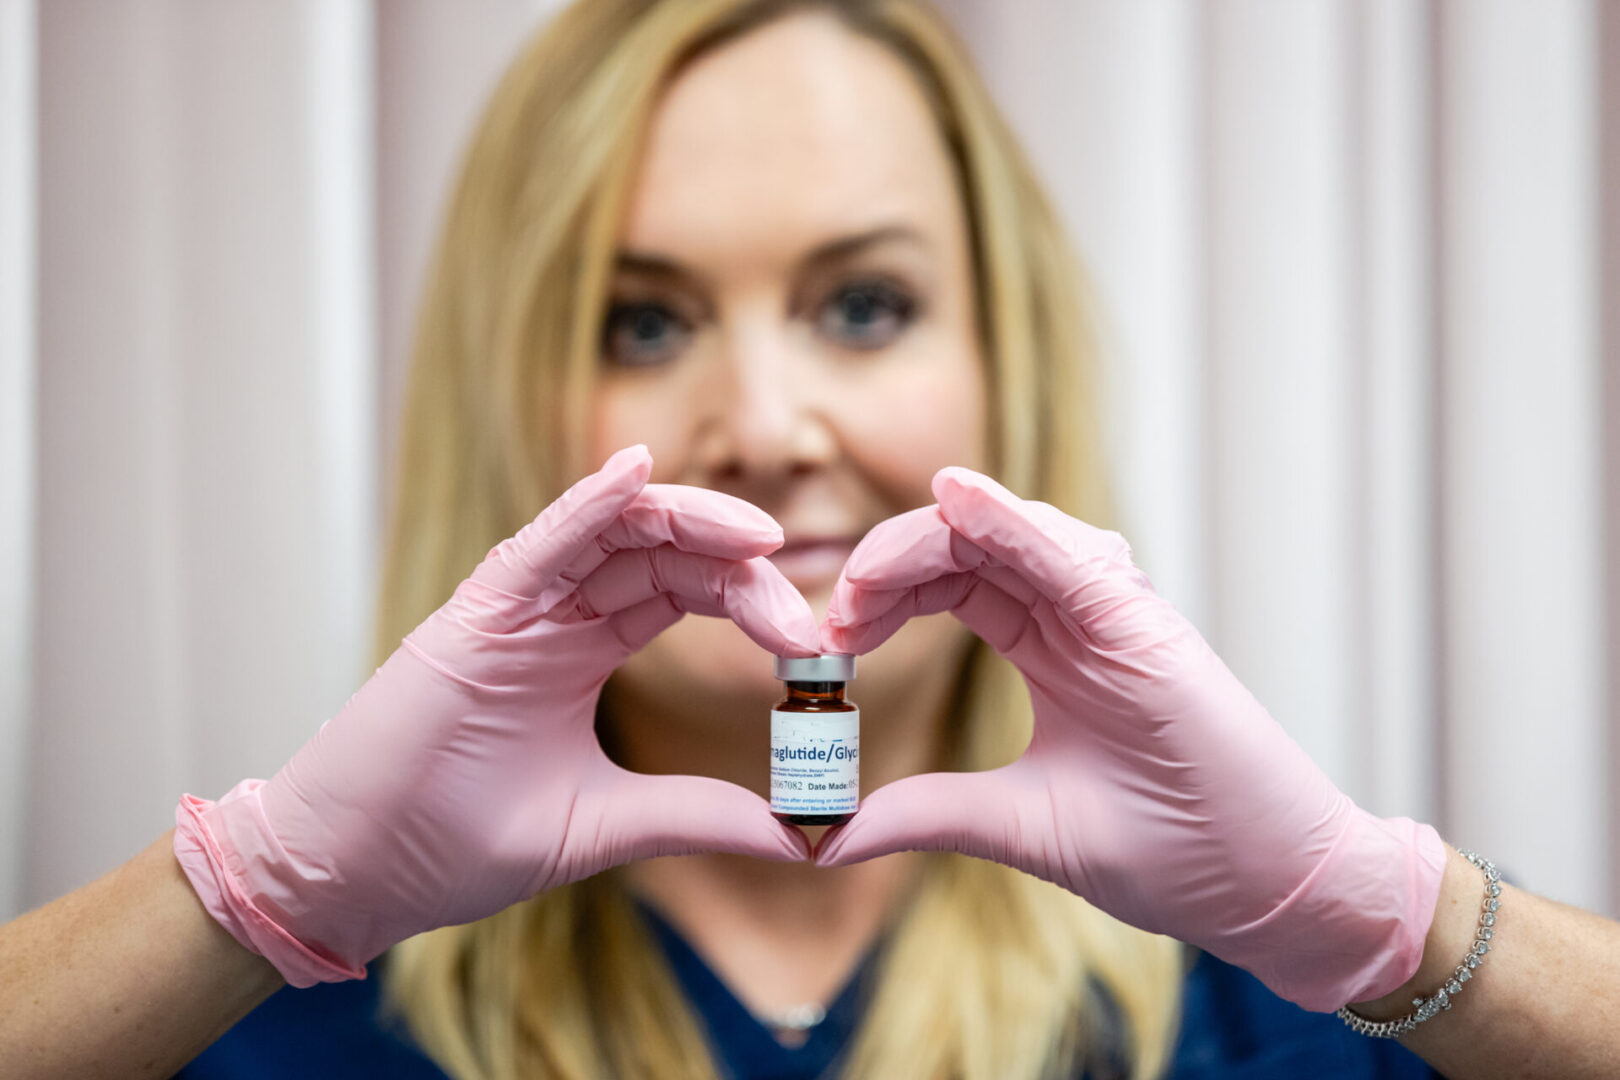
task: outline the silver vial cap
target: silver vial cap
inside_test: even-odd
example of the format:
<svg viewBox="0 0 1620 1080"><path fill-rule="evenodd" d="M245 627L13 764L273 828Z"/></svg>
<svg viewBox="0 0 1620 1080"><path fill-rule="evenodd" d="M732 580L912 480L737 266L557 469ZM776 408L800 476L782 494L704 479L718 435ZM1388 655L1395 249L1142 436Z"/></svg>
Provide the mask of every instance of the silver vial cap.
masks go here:
<svg viewBox="0 0 1620 1080"><path fill-rule="evenodd" d="M777 679L786 682L847 682L855 679L855 656L846 654L823 654L815 657L799 658L775 657L775 675Z"/></svg>

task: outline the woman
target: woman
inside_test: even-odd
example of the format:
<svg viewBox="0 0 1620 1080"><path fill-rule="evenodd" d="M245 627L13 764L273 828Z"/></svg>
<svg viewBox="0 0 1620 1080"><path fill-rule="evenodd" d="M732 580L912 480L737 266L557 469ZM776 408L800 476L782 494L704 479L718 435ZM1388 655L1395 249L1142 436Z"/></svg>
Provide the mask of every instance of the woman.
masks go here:
<svg viewBox="0 0 1620 1080"><path fill-rule="evenodd" d="M174 833L116 873L5 928L0 963L23 974L0 999L0 1050L27 1075L167 1075L288 981L295 986L205 1053L184 1075L715 1076L807 1075L1001 1077L1260 1074L1426 1075L1416 1058L1320 1015L1348 1002L1379 1021L1442 984L1473 943L1484 879L1424 825L1371 818L1332 788L1137 573L1120 538L1085 524L1106 519L1097 448L1085 413L1089 340L1053 217L979 87L936 22L912 3L593 0L563 13L514 64L485 113L449 214L419 329L379 631L380 670L274 779L246 781L217 802L184 797ZM1567 1003L1620 981L1593 962L1613 926L1504 888L1502 946L1449 1011L1411 1031L1406 1044L1453 1075L1599 1074L1614 1026ZM772 819L763 800L771 658L860 652L854 695L865 712L862 811L837 833L808 837ZM396 1041L369 1026L375 980L350 982L386 949L379 980L403 1026ZM1286 1005L1205 954L1190 979L1176 938L1204 946L1318 1015ZM1583 974L1543 980L1538 964L1584 960Z"/></svg>

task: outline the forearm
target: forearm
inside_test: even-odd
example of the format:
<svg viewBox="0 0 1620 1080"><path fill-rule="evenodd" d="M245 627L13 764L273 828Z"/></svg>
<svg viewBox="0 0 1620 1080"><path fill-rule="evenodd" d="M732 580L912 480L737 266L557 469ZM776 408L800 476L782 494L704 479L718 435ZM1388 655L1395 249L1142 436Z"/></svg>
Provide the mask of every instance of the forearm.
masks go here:
<svg viewBox="0 0 1620 1080"><path fill-rule="evenodd" d="M1539 1077L1578 1078L1612 1077L1620 1052L1620 923L1504 885L1490 953L1450 1009L1421 1024L1400 1041L1450 1078L1529 1080ZM1419 970L1410 983L1378 1001L1351 1005L1355 1011L1372 1019L1390 1019L1410 1013L1413 997L1428 996L1445 983L1470 948L1479 919L1485 886L1480 872L1450 848L1439 902Z"/></svg>
<svg viewBox="0 0 1620 1080"><path fill-rule="evenodd" d="M0 1061L7 1062L7 1075L25 1078L168 1077L282 985L281 975L265 960L243 949L203 908L173 856L171 830L133 859L86 886L0 927Z"/></svg>

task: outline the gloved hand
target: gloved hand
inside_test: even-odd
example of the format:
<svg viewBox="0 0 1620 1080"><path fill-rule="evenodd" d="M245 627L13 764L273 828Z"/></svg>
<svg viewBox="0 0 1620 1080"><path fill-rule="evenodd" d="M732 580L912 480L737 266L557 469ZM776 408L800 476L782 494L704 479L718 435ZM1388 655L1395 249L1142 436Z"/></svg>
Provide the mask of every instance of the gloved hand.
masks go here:
<svg viewBox="0 0 1620 1080"><path fill-rule="evenodd" d="M949 610L1021 671L1032 695L1035 729L1026 753L1011 765L985 772L929 774L900 780L870 794L850 822L825 836L815 861L833 867L900 850L947 849L1006 863L1061 885L1125 922L1189 942L1254 973L1279 995L1318 1012L1383 996L1416 971L1439 894L1446 852L1433 828L1404 819L1380 819L1355 806L1296 745L1135 566L1123 537L1084 524L1043 503L1021 500L993 481L964 468L937 473L932 488L938 503L891 519L870 532L847 562L823 625L823 650L860 653L876 647L912 616Z"/></svg>
<svg viewBox="0 0 1620 1080"><path fill-rule="evenodd" d="M806 858L803 835L776 822L760 796L715 778L631 774L606 758L592 726L600 688L622 661L687 612L729 617L765 650L790 657L816 654L819 630L808 603L764 556L782 544L781 528L764 512L729 496L697 488L646 484L652 462L644 447L621 451L493 550L445 604L419 625L341 710L270 780L244 780L217 803L185 795L176 810L175 853L206 907L245 947L268 958L295 987L364 976L364 965L392 944L423 930L476 920L543 891L635 858L703 851L743 853L775 861Z"/></svg>

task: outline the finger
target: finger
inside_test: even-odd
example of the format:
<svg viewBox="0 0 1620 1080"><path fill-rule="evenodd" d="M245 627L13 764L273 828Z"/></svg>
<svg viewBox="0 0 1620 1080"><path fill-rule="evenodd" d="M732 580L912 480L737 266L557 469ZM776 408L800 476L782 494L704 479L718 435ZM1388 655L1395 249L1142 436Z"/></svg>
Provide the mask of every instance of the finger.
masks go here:
<svg viewBox="0 0 1620 1080"><path fill-rule="evenodd" d="M835 588L829 603L826 626L839 629L853 629L865 623L878 620L896 606L913 599L917 602L910 614L919 615L946 610L951 606L950 596L964 597L966 582L974 577L988 581L1027 607L1034 605L1042 596L1035 588L1007 568L988 565L973 571L951 573L905 588L873 587L858 584L842 577ZM940 587L933 583L959 581L962 587Z"/></svg>
<svg viewBox="0 0 1620 1080"><path fill-rule="evenodd" d="M1016 841L1014 804L1001 769L987 772L922 774L892 782L863 799L853 819L825 835L814 856L817 866L841 866L900 851L952 851L1016 865L1020 855Z"/></svg>
<svg viewBox="0 0 1620 1080"><path fill-rule="evenodd" d="M1028 605L1032 597L1010 595L1006 586L1010 584L1024 593L1032 593L1030 587L1003 571L989 569L950 575L904 590L898 590L871 605L878 613L870 618L848 619L835 624L831 617L822 625L822 652L848 652L859 656L878 647L912 618L950 610L966 626L1000 653L1010 657L1014 649L1026 635L1033 616Z"/></svg>
<svg viewBox="0 0 1620 1080"><path fill-rule="evenodd" d="M1032 604L1041 594L985 551L951 528L935 507L927 507L891 518L873 529L852 554L834 588L828 610L828 626L847 627L878 618L905 594L906 588L968 572L976 573L1019 600Z"/></svg>
<svg viewBox="0 0 1620 1080"><path fill-rule="evenodd" d="M607 617L604 628L617 639L625 657L638 651L664 630L681 620L688 613L668 594L658 594L650 599L634 604Z"/></svg>
<svg viewBox="0 0 1620 1080"><path fill-rule="evenodd" d="M986 555L959 537L955 538L934 505L910 511L882 522L867 533L846 562L833 591L828 608L827 625L833 628L849 627L879 618L914 587L970 570L986 562Z"/></svg>
<svg viewBox="0 0 1620 1080"><path fill-rule="evenodd" d="M761 647L779 656L810 656L819 653L820 635L815 616L807 601L773 564L763 557L736 561L686 552L669 545L620 551L610 556L576 588L572 601L578 618L593 618L633 608L659 595L667 596L680 611L729 618ZM621 626L620 635L628 647L638 648L645 643L628 638Z"/></svg>
<svg viewBox="0 0 1620 1080"><path fill-rule="evenodd" d="M550 609L615 551L669 545L691 552L732 559L743 559L769 554L784 542L781 527L767 513L742 500L716 491L683 485L648 485L636 496L635 500L559 573L555 584L538 598L541 609Z"/></svg>
<svg viewBox="0 0 1620 1080"><path fill-rule="evenodd" d="M932 483L941 516L950 527L997 562L1014 570L1055 604L1061 605L1075 589L1096 574L1080 572L1081 566L1102 564L1131 569L1133 578L1139 576L1131 562L1129 547L1118 533L1102 530L1061 513L1047 504L1024 501L990 478L961 467L949 467L937 473Z"/></svg>
<svg viewBox="0 0 1620 1080"><path fill-rule="evenodd" d="M775 820L766 800L742 787L713 778L673 775L644 775L621 771L621 778L602 808L605 829L616 838L614 863L661 856L717 852L747 855L782 863L808 859L808 846L802 833Z"/></svg>
<svg viewBox="0 0 1620 1080"><path fill-rule="evenodd" d="M744 559L769 554L783 544L783 529L770 515L742 499L712 490L685 485L647 484L614 522L604 529L597 543L605 552L669 544L683 551L731 559Z"/></svg>
<svg viewBox="0 0 1620 1080"><path fill-rule="evenodd" d="M977 579L970 573L951 574L907 588L880 590L851 588L841 594L835 591L822 632L823 652L864 654L878 647L912 618L951 610L964 599Z"/></svg>
<svg viewBox="0 0 1620 1080"><path fill-rule="evenodd" d="M616 452L598 471L578 481L521 530L492 549L471 576L474 581L519 597L537 597L551 584L556 575L628 507L644 487L653 462L645 446L637 445Z"/></svg>
<svg viewBox="0 0 1620 1080"><path fill-rule="evenodd" d="M838 583L880 590L895 589L919 584L945 575L974 569L989 562L986 554L954 532L935 506L927 506L903 513L880 523L867 533L846 562Z"/></svg>
<svg viewBox="0 0 1620 1080"><path fill-rule="evenodd" d="M869 654L915 617L948 610L994 650L1021 667L1031 658L1026 653L1043 641L1041 633L1029 633L1041 619L1025 597L1010 595L1001 581L991 580L989 570L959 574L907 589L905 596L871 622L855 623L846 627L821 624L821 652ZM1030 585L1016 584L1026 591Z"/></svg>

